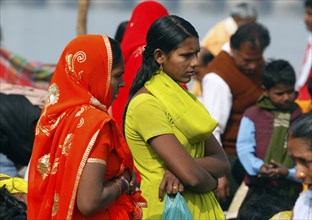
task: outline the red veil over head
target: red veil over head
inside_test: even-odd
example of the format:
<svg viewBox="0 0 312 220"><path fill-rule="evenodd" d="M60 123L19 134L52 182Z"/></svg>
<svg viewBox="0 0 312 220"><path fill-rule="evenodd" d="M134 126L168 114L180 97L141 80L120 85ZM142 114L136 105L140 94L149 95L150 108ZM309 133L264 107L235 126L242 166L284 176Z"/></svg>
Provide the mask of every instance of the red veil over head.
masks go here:
<svg viewBox="0 0 312 220"><path fill-rule="evenodd" d="M118 95L118 99L114 102L112 106L112 110L113 116L120 128L122 128L122 118L126 103L127 103L129 91L136 74L141 65L142 61L142 53L146 44L146 36L149 28L154 21L161 17L169 15L168 11L163 5L158 2L154 1L145 1L138 4L134 9L131 17L129 21L121 43L122 51L124 56L125 62L125 74L124 72L125 87L121 88Z"/></svg>
<svg viewBox="0 0 312 220"><path fill-rule="evenodd" d="M121 162L117 176L126 169L133 171L133 159L130 151L118 127L107 111L111 102L112 94L111 78L113 57L109 37L100 35L84 35L74 39L66 46L59 60L48 90L48 95L36 128L36 133L31 160L29 174L28 203L28 219L72 219L76 205L76 196L81 175L99 132L106 123L111 123L113 130L112 137L116 152Z"/></svg>

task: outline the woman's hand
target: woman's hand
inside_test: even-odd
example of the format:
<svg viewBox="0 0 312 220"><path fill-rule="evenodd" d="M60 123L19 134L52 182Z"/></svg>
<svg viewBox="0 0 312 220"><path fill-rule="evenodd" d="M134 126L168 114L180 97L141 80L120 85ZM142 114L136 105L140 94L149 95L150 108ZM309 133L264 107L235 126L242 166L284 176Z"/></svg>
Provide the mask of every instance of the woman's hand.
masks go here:
<svg viewBox="0 0 312 220"><path fill-rule="evenodd" d="M274 161L276 160L271 160L269 166L269 168L271 172L271 177L272 179L285 178L287 177L289 173L288 168L281 164L281 163Z"/></svg>
<svg viewBox="0 0 312 220"><path fill-rule="evenodd" d="M267 164L263 164L260 168L260 170L258 174L258 177L267 178L269 177L270 173L269 166Z"/></svg>
<svg viewBox="0 0 312 220"><path fill-rule="evenodd" d="M184 191L184 187L182 183L180 181L173 173L168 170L167 169L160 184L159 189L159 200L162 201L163 201L165 191L168 194L175 194L179 192L183 192Z"/></svg>
<svg viewBox="0 0 312 220"><path fill-rule="evenodd" d="M227 199L230 195L230 187L229 182L226 176L219 178L218 180L217 197L219 201L223 201Z"/></svg>
<svg viewBox="0 0 312 220"><path fill-rule="evenodd" d="M134 169L132 173L132 176L131 176L129 171L128 170L124 170L124 172L120 175L121 179L123 177L127 182L128 180L129 186L129 190L125 193L129 194L134 193L132 192L136 191L138 185L136 177L137 175L135 169Z"/></svg>
<svg viewBox="0 0 312 220"><path fill-rule="evenodd" d="M136 170L134 168L132 174L132 175L129 185L130 183L130 192L129 192L130 194L134 192L135 192L138 187L137 176Z"/></svg>
<svg viewBox="0 0 312 220"><path fill-rule="evenodd" d="M131 179L131 177L130 173L128 169L125 169L121 175L120 176L120 177L124 177L129 183Z"/></svg>

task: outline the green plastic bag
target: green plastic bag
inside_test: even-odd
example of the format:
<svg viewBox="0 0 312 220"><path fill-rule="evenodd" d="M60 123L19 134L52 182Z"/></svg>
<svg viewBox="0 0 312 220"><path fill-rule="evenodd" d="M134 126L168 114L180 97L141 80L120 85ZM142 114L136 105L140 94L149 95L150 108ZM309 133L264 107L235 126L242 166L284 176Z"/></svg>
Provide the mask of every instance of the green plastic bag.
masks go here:
<svg viewBox="0 0 312 220"><path fill-rule="evenodd" d="M185 200L182 195L179 192L175 195L166 195L163 213L162 218L162 220L169 220L178 219L193 220L193 217Z"/></svg>

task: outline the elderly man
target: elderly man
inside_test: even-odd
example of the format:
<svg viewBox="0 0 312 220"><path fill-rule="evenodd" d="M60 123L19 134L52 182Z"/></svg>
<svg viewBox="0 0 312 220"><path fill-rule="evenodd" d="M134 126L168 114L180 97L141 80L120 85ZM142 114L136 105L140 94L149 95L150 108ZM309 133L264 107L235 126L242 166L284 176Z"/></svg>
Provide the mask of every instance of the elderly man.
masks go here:
<svg viewBox="0 0 312 220"><path fill-rule="evenodd" d="M226 18L226 19L221 21L214 26L209 30L204 38L200 44L207 49L215 56L221 51L223 45L228 42L231 36L237 29L240 25L251 22L255 22L257 18L257 13L255 8L251 5L247 3L240 3L236 5L231 9L230 17Z"/></svg>

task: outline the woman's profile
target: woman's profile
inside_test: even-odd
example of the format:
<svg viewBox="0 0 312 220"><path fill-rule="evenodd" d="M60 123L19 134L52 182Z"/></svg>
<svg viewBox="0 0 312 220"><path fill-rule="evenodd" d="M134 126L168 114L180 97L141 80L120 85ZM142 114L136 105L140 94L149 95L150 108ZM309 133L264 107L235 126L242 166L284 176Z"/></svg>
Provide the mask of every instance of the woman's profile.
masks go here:
<svg viewBox="0 0 312 220"><path fill-rule="evenodd" d="M27 214L28 219L130 219L142 217L141 209L139 205L143 205L145 201L140 195L140 191L136 191L135 176L133 172L133 158L124 138L116 123L107 111L119 92L119 88L124 86L123 74L124 70L124 62L119 43L105 35L83 35L72 40L65 48L62 53L51 81L40 118L37 124L34 144L29 171L28 209Z"/></svg>
<svg viewBox="0 0 312 220"><path fill-rule="evenodd" d="M152 24L147 33L145 49L143 53L143 62L130 89L129 102L126 110L124 128L125 136L134 157L135 165L141 173L141 182L140 187L144 197L148 203L148 208L143 210L143 217L147 219L161 219L164 206L163 198L167 194L174 194L181 192L192 214L194 219L225 219L224 215L213 192L217 187L217 179L227 174L229 167L225 154L212 133L217 124L202 104L192 95L179 84L189 83L199 62L197 55L200 49L198 35L195 29L189 22L178 16L170 15L158 19Z"/></svg>

